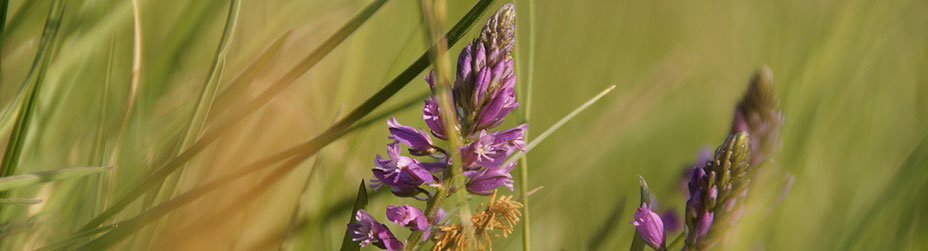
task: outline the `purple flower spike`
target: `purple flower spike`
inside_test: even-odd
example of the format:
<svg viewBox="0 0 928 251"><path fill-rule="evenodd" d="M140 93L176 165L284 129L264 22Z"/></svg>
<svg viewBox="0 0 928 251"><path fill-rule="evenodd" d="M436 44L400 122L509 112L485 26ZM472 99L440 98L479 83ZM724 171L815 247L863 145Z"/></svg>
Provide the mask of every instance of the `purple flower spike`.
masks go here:
<svg viewBox="0 0 928 251"><path fill-rule="evenodd" d="M423 232L422 241L426 241L430 233L430 225L426 216L421 210L407 204L403 206L387 206L387 209L386 213L389 220L396 224L406 226L413 230L419 230Z"/></svg>
<svg viewBox="0 0 928 251"><path fill-rule="evenodd" d="M493 190L500 186L504 186L511 191L514 191L512 177L510 173L517 162L513 161L501 167L484 168L484 169L477 171L467 171L463 173L470 179L466 185L467 190L471 193L479 195L488 195L492 194Z"/></svg>
<svg viewBox="0 0 928 251"><path fill-rule="evenodd" d="M410 147L409 153L416 156L424 156L432 154L438 151L432 144L431 139L428 134L413 127L399 124L393 116L392 118L388 120L389 132L392 134L389 138L400 142Z"/></svg>
<svg viewBox="0 0 928 251"><path fill-rule="evenodd" d="M362 248L368 244L372 244L382 249L386 249L391 251L402 250L404 249L404 244L395 237L386 225L380 223L364 210L361 209L357 211L355 218L357 222L348 224L349 233L352 237L352 241L359 241L359 244Z"/></svg>
<svg viewBox="0 0 928 251"><path fill-rule="evenodd" d="M644 204L634 213L634 220L629 223L634 225L640 236L645 243L654 249L658 250L662 248L665 240L664 225L659 215L651 211L650 205Z"/></svg>

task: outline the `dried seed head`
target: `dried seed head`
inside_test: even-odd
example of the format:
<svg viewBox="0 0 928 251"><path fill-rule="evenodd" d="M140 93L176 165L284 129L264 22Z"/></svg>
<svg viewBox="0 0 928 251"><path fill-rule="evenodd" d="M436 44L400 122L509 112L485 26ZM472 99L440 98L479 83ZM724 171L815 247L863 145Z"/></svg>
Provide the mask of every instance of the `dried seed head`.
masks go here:
<svg viewBox="0 0 928 251"><path fill-rule="evenodd" d="M495 50L499 50L499 58L492 58L494 65L500 58L511 58L511 52L514 44L515 30L516 13L514 4L510 3L506 3L495 12L493 16L489 18L487 22L481 31L479 40L484 45L487 52L491 52Z"/></svg>
<svg viewBox="0 0 928 251"><path fill-rule="evenodd" d="M472 222L475 227L475 236L477 239L477 250L492 250L491 237L500 237L500 233L491 233L491 231L499 229L502 234L502 237L507 238L511 234L521 215L520 209L523 205L520 203L512 200L512 196L502 196L497 201L495 190L485 208L481 211L478 206L478 212L472 216ZM436 244L430 249L434 251L443 250L464 250L466 246L467 241L460 224L454 224L439 227L442 233L432 237Z"/></svg>

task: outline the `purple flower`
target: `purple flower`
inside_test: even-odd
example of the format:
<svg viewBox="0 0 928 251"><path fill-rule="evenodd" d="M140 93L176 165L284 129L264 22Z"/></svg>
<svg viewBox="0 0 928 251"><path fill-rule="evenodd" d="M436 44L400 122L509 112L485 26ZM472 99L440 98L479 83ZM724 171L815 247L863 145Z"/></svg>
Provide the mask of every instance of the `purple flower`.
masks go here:
<svg viewBox="0 0 928 251"><path fill-rule="evenodd" d="M509 74L501 77L493 76L494 80L498 79L503 82L496 86L488 86L487 89L477 89L480 91L492 92L487 98L484 105L480 107L479 114L473 123L474 127L474 131L493 128L501 124L506 115L513 109L520 105L516 101L514 86L516 80L511 68L512 59L500 63L508 66L505 68L498 69L499 74Z"/></svg>
<svg viewBox="0 0 928 251"><path fill-rule="evenodd" d="M387 206L386 214L389 220L396 224L406 226L413 230L419 230L423 232L422 241L427 240L430 233L430 225L427 216L419 209L407 204L403 206Z"/></svg>
<svg viewBox="0 0 928 251"><path fill-rule="evenodd" d="M380 223L364 210L361 209L357 211L355 218L357 222L348 224L349 233L352 237L352 241L360 241L359 245L363 247L370 243L382 249L386 249L392 251L403 250L404 244L395 237L386 225Z"/></svg>
<svg viewBox="0 0 928 251"><path fill-rule="evenodd" d="M400 155L400 145L395 142L388 145L388 154L391 159L385 159L378 155L376 156L375 167L372 171L376 179L372 181L372 186L378 189L385 184L391 186L395 195L403 197L409 197L413 196L421 191L418 186L424 183L434 182L434 178L429 171L425 168L415 159Z"/></svg>
<svg viewBox="0 0 928 251"><path fill-rule="evenodd" d="M514 128L500 131L496 132L494 138L495 143L500 144L505 143L515 148L511 149L513 150L516 148L522 151L525 151L525 146L524 133L528 126L527 124L523 124Z"/></svg>
<svg viewBox="0 0 928 251"><path fill-rule="evenodd" d="M703 214L699 217L695 227L696 231L694 238L696 240L700 239L707 234L713 222L714 218L714 212L703 212Z"/></svg>
<svg viewBox="0 0 928 251"><path fill-rule="evenodd" d="M492 191L501 185L507 187L510 191L514 190L513 185L512 177L510 173L517 162L513 161L505 165L500 167L483 168L482 170L474 171L465 171L464 175L470 178L466 185L467 190L471 193L479 195L488 195L492 194Z"/></svg>
<svg viewBox="0 0 928 251"><path fill-rule="evenodd" d="M629 223L634 225L639 235L645 243L655 249L662 249L665 239L664 226L662 219L657 214L651 211L650 205L646 204L642 204L641 206L634 215L634 220Z"/></svg>
<svg viewBox="0 0 928 251"><path fill-rule="evenodd" d="M388 120L389 132L393 135L389 137L410 147L410 154L418 156L424 156L436 152L435 146L433 147L431 139L428 134L413 127L399 124L394 117Z"/></svg>
<svg viewBox="0 0 928 251"><path fill-rule="evenodd" d="M473 169L481 167L498 167L504 163L508 156L518 150L524 150L525 144L523 135L527 125L523 124L515 128L491 133L487 133L485 129L479 133L474 141L462 149L462 156L465 167Z"/></svg>
<svg viewBox="0 0 928 251"><path fill-rule="evenodd" d="M480 132L479 137L473 142L462 149L462 157L465 167L471 168L484 167L498 167L505 161L510 152L510 147L506 144L497 144L495 138L495 134L487 134L485 130Z"/></svg>
<svg viewBox="0 0 928 251"><path fill-rule="evenodd" d="M422 118L426 123L431 130L432 135L440 139L447 139L445 136L445 127L440 110L438 105L439 103L435 96L430 96L428 100L426 100L423 109L423 114Z"/></svg>

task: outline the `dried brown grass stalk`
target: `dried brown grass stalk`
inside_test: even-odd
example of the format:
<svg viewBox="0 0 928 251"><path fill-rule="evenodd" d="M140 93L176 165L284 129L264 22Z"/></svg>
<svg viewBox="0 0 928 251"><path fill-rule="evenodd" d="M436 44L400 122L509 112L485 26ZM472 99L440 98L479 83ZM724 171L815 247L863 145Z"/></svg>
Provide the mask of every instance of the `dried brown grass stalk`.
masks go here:
<svg viewBox="0 0 928 251"><path fill-rule="evenodd" d="M524 206L520 203L512 200L512 196L502 196L497 200L495 190L483 211L478 209L484 207L482 203L478 208L477 213L472 216L472 222L475 227L475 236L477 239L477 250L492 250L491 237L499 237L501 232L503 237L506 238L511 234L516 223L518 223L522 212L518 210ZM434 251L445 250L464 250L466 246L466 240L460 224L454 224L439 227L442 233L434 236L435 245L430 249ZM498 229L502 231L496 233L490 233Z"/></svg>

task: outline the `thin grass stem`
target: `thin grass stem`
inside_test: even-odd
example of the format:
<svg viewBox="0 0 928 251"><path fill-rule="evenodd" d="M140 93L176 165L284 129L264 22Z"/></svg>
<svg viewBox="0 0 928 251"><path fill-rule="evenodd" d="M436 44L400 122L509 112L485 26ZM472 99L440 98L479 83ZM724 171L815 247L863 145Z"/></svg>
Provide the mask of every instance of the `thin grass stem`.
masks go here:
<svg viewBox="0 0 928 251"><path fill-rule="evenodd" d="M448 44L445 38L441 36L446 6L444 0L421 0L420 7L425 25L428 44L434 44L429 51L430 58L433 66L434 72L435 89L431 90L439 97L442 114L455 114L453 97L452 99L451 67L447 57ZM437 214L440 209L445 198L452 189L461 190L461 185L464 181L461 155L449 150L448 156L452 161L452 165L445 170L440 187L436 189L435 194L429 199L425 212L428 219L435 219ZM474 237L474 228L471 218L471 214L464 192L459 192L454 195L458 201L460 213L461 224L464 230L466 241L466 248L476 248L476 241ZM449 144L449 149L461 149L462 141L456 116L443 116L443 123L445 123L446 133ZM420 230L415 230L408 236L406 250L411 251L419 244L422 234Z"/></svg>
<svg viewBox="0 0 928 251"><path fill-rule="evenodd" d="M535 40L535 25L534 0L528 0L529 16L529 42L527 83L525 85L525 105L522 114L522 123L530 123L533 95L534 72ZM520 192L525 198L522 204L522 238L523 250L527 251L530 250L530 219L529 200L526 191L529 185L528 176L528 159L527 155L523 155L520 161ZM525 139L529 141L529 132L530 128L525 128L523 134Z"/></svg>
<svg viewBox="0 0 928 251"><path fill-rule="evenodd" d="M65 168L46 171L28 173L4 177L0 178L0 191L5 191L31 185L54 181L75 178L106 171L112 169L111 167L76 167L72 168Z"/></svg>
<svg viewBox="0 0 928 251"><path fill-rule="evenodd" d="M562 118L535 138L528 143L524 152L517 152L506 162L510 162L519 159L523 156L562 126L568 122L580 113L596 102L615 88L615 84L602 91Z"/></svg>

